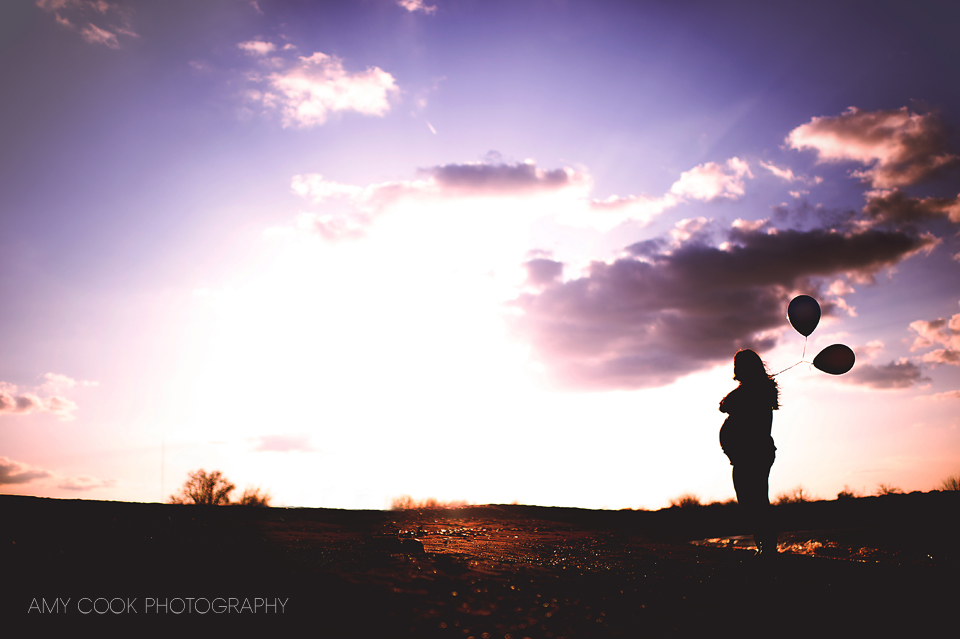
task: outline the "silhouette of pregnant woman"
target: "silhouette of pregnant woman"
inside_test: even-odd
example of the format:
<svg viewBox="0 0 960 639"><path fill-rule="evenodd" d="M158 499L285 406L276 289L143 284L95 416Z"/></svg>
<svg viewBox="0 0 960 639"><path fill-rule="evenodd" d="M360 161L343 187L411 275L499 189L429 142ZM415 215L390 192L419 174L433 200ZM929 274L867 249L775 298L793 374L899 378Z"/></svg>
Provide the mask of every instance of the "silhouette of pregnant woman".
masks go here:
<svg viewBox="0 0 960 639"><path fill-rule="evenodd" d="M745 519L753 534L760 555L777 554L777 532L772 521L768 492L769 473L775 458L775 446L771 435L773 411L779 409L779 389L775 380L768 374L763 362L757 353L751 350L740 350L734 357L734 379L740 384L720 402L719 411L729 414L720 431L720 443L733 468L733 480L738 502Z"/></svg>

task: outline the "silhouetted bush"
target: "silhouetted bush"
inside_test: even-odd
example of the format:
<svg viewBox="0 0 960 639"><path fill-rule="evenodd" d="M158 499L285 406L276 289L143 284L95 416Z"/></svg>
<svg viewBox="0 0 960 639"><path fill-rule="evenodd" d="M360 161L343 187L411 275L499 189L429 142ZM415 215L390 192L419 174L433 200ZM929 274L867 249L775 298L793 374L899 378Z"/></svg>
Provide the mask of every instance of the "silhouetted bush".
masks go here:
<svg viewBox="0 0 960 639"><path fill-rule="evenodd" d="M903 494L903 491L900 487L881 483L879 484L875 494L879 496L885 495L898 494Z"/></svg>
<svg viewBox="0 0 960 639"><path fill-rule="evenodd" d="M170 496L169 503L174 504L219 505L225 505L230 503L229 496L236 486L221 475L221 471L215 471L208 473L202 469L187 474L189 478L178 493Z"/></svg>
<svg viewBox="0 0 960 639"><path fill-rule="evenodd" d="M863 495L845 485L843 490L838 493L837 498L838 500L843 499L848 499L859 498Z"/></svg>
<svg viewBox="0 0 960 639"><path fill-rule="evenodd" d="M946 477L941 483L941 490L950 491L960 491L960 474Z"/></svg>
<svg viewBox="0 0 960 639"><path fill-rule="evenodd" d="M247 486L240 499L236 504L246 506L269 507L272 497L268 492L264 491L259 487Z"/></svg>
<svg viewBox="0 0 960 639"><path fill-rule="evenodd" d="M670 500L670 507L677 507L681 508L702 506L703 505L699 497L692 493L686 493Z"/></svg>

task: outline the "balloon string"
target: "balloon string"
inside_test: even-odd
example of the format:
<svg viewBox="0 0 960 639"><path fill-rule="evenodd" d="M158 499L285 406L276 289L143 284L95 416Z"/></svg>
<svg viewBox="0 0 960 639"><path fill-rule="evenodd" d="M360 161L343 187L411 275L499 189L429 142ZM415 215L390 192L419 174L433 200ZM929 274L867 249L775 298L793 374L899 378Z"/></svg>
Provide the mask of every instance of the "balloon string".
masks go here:
<svg viewBox="0 0 960 639"><path fill-rule="evenodd" d="M784 372L793 368L801 363L805 363L806 360L802 360L772 375L772 377L774 377ZM807 363L812 363L810 362L806 362Z"/></svg>
<svg viewBox="0 0 960 639"><path fill-rule="evenodd" d="M807 340L808 336L805 336L805 338L801 360L802 361L805 356L805 348L807 344Z"/></svg>

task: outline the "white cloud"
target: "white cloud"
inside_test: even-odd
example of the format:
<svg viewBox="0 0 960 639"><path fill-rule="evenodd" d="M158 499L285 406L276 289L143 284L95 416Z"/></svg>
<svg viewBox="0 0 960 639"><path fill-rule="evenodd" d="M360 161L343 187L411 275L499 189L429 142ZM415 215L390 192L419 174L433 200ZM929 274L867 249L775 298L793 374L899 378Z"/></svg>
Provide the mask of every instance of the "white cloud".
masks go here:
<svg viewBox="0 0 960 639"><path fill-rule="evenodd" d="M77 404L63 395L68 390L78 386L96 386L97 382L84 381L79 382L65 375L48 373L44 375L44 383L37 387L28 389L20 389L17 385L4 382L0 382L0 414L15 414L22 415L47 412L56 415L66 422L74 419L74 413L77 409Z"/></svg>
<svg viewBox="0 0 960 639"><path fill-rule="evenodd" d="M434 5L425 5L423 0L398 0L397 5L405 9L410 12L420 11L427 14L433 14L438 8Z"/></svg>
<svg viewBox="0 0 960 639"><path fill-rule="evenodd" d="M748 164L736 157L732 157L724 165L711 162L703 164L681 174L680 179L671 186L670 193L685 198L708 201L720 198L731 199L736 199L744 195L744 177L753 178Z"/></svg>
<svg viewBox="0 0 960 639"><path fill-rule="evenodd" d="M399 90L392 75L377 67L370 67L363 71L354 73L347 72L340 58L317 52L310 57L299 57L294 65L281 72L273 72L265 79L270 91L253 91L248 94L250 98L259 101L268 109L279 109L284 127L296 127L307 128L324 124L332 113L352 111L371 116L384 116L390 109L390 100L398 94Z"/></svg>
<svg viewBox="0 0 960 639"><path fill-rule="evenodd" d="M291 187L294 193L318 203L331 198L339 197L356 198L363 194L364 189L358 186L342 184L332 181L324 180L321 174L308 174L302 175L298 174L293 177Z"/></svg>
<svg viewBox="0 0 960 639"><path fill-rule="evenodd" d="M237 47L246 53L254 55L264 56L273 51L276 50L276 45L270 42L255 40L238 43Z"/></svg>
<svg viewBox="0 0 960 639"><path fill-rule="evenodd" d="M795 176L791 168L782 169L771 163L760 161L759 164L764 168L771 172L774 175L786 181L791 182L801 179Z"/></svg>
<svg viewBox="0 0 960 639"><path fill-rule="evenodd" d="M736 199L744 195L744 178L753 178L747 162L734 157L721 164L710 162L699 165L681 174L679 179L672 184L668 192L658 197L628 195L624 197L614 195L602 200L594 199L589 203L595 211L602 213L615 212L623 216L615 222L606 226L613 226L626 220L646 224L659 214L688 200L708 201L718 199Z"/></svg>

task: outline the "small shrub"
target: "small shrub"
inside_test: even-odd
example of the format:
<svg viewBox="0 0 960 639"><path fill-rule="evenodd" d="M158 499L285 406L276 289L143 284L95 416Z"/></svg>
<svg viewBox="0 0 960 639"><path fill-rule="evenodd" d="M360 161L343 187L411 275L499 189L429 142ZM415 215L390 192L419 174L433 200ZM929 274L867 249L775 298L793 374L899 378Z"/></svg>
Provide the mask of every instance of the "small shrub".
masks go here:
<svg viewBox="0 0 960 639"><path fill-rule="evenodd" d="M960 491L960 474L956 474L958 475L953 475L946 478L941 482L941 490L948 491Z"/></svg>
<svg viewBox="0 0 960 639"><path fill-rule="evenodd" d="M881 483L875 492L875 494L879 496L895 494L903 494L903 491L900 487Z"/></svg>
<svg viewBox="0 0 960 639"><path fill-rule="evenodd" d="M686 493L670 500L670 507L677 507L681 508L692 507L698 507L703 505L699 497L692 493Z"/></svg>
<svg viewBox="0 0 960 639"><path fill-rule="evenodd" d="M237 504L237 505L261 507L269 507L272 497L268 492L264 491L259 487L247 486Z"/></svg>

